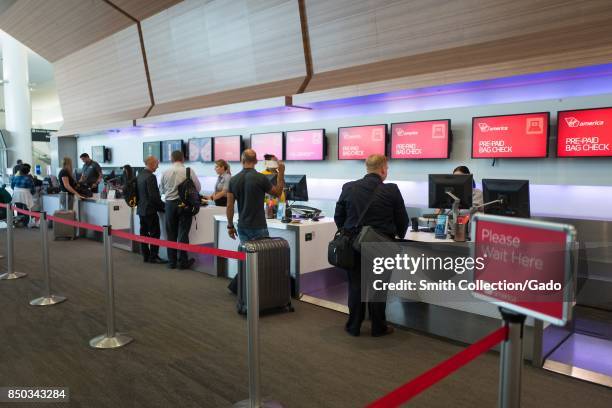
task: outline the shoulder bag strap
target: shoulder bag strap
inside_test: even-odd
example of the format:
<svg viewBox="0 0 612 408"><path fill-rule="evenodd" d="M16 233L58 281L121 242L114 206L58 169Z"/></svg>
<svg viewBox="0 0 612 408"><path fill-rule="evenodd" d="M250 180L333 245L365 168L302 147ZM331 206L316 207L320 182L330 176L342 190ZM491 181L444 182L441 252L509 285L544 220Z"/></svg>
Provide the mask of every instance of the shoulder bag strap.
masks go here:
<svg viewBox="0 0 612 408"><path fill-rule="evenodd" d="M371 197L362 213L361 213L357 223L357 227L360 227L364 217L372 203L376 197L376 194L382 184L381 182L375 189Z"/></svg>

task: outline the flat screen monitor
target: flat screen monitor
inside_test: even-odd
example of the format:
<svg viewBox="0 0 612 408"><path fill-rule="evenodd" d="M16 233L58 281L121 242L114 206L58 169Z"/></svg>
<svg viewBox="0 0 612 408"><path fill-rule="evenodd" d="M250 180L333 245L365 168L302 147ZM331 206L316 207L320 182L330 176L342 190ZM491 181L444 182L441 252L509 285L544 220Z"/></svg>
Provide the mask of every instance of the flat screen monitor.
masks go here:
<svg viewBox="0 0 612 408"><path fill-rule="evenodd" d="M489 205L484 208L485 213L506 216L529 218L530 214L529 180L486 179L482 179L483 189L483 197L485 204L497 200L501 200L501 203L497 203Z"/></svg>
<svg viewBox="0 0 612 408"><path fill-rule="evenodd" d="M472 122L472 158L547 158L548 148L549 126L549 112L480 117L473 117Z"/></svg>
<svg viewBox="0 0 612 408"><path fill-rule="evenodd" d="M391 124L391 148L390 157L393 159L448 159L450 154L450 119L439 120L396 123Z"/></svg>
<svg viewBox="0 0 612 408"><path fill-rule="evenodd" d="M167 140L161 142L161 150L162 148L161 157L161 162L171 162L171 156L172 152L176 151L180 151L184 153L184 144L183 140Z"/></svg>
<svg viewBox="0 0 612 408"><path fill-rule="evenodd" d="M289 161L319 161L324 159L326 154L326 142L324 129L314 129L308 130L289 131L285 133L286 149L285 159Z"/></svg>
<svg viewBox="0 0 612 408"><path fill-rule="evenodd" d="M382 125L373 125L350 127L342 127L338 129L338 160L363 160L372 154L378 154L385 155L386 145L387 124Z"/></svg>
<svg viewBox="0 0 612 408"><path fill-rule="evenodd" d="M101 163L106 162L107 156L106 158L105 146L93 146L92 149L92 160L97 161L95 162Z"/></svg>
<svg viewBox="0 0 612 408"><path fill-rule="evenodd" d="M557 157L612 157L612 107L608 108L600 108L565 111L558 112L558 128Z"/></svg>
<svg viewBox="0 0 612 408"><path fill-rule="evenodd" d="M213 160L213 138L193 138L188 140L188 155L189 161L212 162Z"/></svg>
<svg viewBox="0 0 612 408"><path fill-rule="evenodd" d="M148 156L153 156L160 160L161 156L161 144L160 140L155 142L144 142L143 145L143 162Z"/></svg>
<svg viewBox="0 0 612 408"><path fill-rule="evenodd" d="M447 193L451 193L460 199L460 208L465 209L469 209L472 205L473 181L473 175L429 174L429 208L434 208L451 209L455 200Z"/></svg>
<svg viewBox="0 0 612 408"><path fill-rule="evenodd" d="M284 160L284 147L283 132L270 132L268 133L263 133L251 134L251 140L250 138L251 147L257 154L257 160L262 161L264 160L264 155L268 154L276 156L280 160Z"/></svg>
<svg viewBox="0 0 612 408"><path fill-rule="evenodd" d="M214 147L213 151L214 155L214 160L222 159L231 162L239 162L241 157L242 149L242 135L237 135L233 136L214 137Z"/></svg>
<svg viewBox="0 0 612 408"><path fill-rule="evenodd" d="M289 201L308 201L308 191L307 186L306 175L284 175L285 182L286 194L286 199Z"/></svg>

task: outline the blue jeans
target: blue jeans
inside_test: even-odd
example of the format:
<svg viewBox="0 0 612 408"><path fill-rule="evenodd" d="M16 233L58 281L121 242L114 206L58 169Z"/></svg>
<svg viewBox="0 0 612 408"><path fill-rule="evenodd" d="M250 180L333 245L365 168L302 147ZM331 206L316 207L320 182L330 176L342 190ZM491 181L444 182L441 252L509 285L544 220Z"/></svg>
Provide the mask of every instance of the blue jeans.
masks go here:
<svg viewBox="0 0 612 408"><path fill-rule="evenodd" d="M260 238L269 237L269 233L267 228L250 228L238 227L238 236L241 243L255 239Z"/></svg>

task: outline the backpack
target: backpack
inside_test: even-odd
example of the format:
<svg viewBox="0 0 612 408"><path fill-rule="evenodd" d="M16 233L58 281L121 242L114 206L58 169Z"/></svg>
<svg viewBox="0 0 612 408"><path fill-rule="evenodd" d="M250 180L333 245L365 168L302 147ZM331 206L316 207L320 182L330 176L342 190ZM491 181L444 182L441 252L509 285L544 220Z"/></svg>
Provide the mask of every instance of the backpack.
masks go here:
<svg viewBox="0 0 612 408"><path fill-rule="evenodd" d="M137 177L133 177L128 180L122 190L123 197L129 207L132 208L136 207L138 203L137 190Z"/></svg>
<svg viewBox="0 0 612 408"><path fill-rule="evenodd" d="M196 188L194 183L192 179L191 180L190 168L186 168L186 179L178 185L178 193L180 202L179 209L184 213L194 216L198 213L200 209L201 203L199 192Z"/></svg>

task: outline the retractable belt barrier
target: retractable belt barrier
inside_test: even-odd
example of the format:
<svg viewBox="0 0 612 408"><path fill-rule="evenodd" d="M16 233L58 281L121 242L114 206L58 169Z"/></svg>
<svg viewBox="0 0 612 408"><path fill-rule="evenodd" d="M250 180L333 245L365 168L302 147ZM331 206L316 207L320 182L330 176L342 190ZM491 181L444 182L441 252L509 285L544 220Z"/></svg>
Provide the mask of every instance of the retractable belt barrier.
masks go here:
<svg viewBox="0 0 612 408"><path fill-rule="evenodd" d="M506 324L480 340L443 362L379 399L373 402L366 407L371 408L386 408L397 407L413 398L430 387L470 362L480 355L486 352L501 342L507 340L509 330Z"/></svg>

